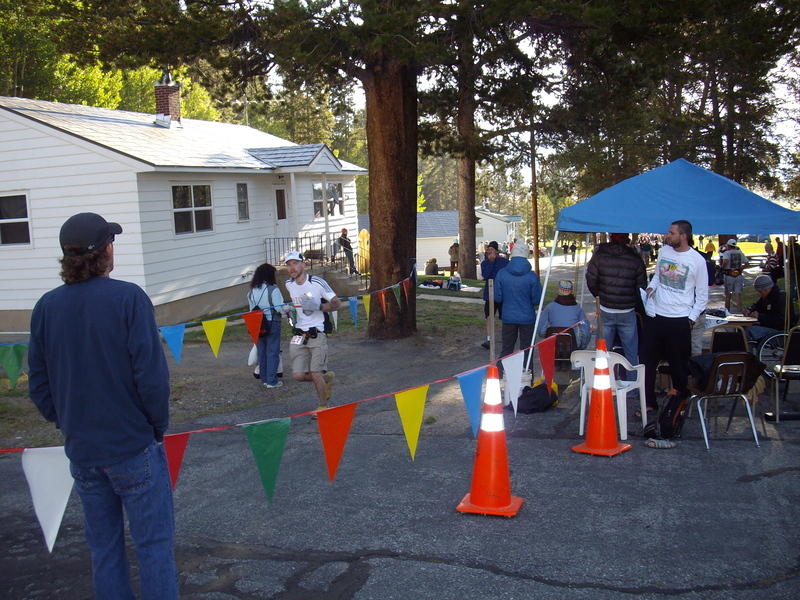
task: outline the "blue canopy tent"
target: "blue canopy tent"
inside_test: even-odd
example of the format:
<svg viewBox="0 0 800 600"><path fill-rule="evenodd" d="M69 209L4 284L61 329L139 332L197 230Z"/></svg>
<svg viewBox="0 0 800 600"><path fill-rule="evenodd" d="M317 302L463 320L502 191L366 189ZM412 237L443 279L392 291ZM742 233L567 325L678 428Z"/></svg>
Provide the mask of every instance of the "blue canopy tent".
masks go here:
<svg viewBox="0 0 800 600"><path fill-rule="evenodd" d="M673 220L685 219L691 222L696 232L732 232L762 234L800 232L800 213L782 207L754 193L735 182L683 159L677 160L625 180L561 211L556 229L560 231L583 232L664 232Z"/></svg>
<svg viewBox="0 0 800 600"><path fill-rule="evenodd" d="M680 158L670 163L622 181L570 207L563 209L558 218L551 257L555 255L560 231L579 232L664 232L673 221L683 219L690 221L695 232L737 232L759 234L800 233L800 212L784 208L750 191L734 181ZM545 290L550 276L551 259L544 281ZM543 294L535 326L538 330Z"/></svg>

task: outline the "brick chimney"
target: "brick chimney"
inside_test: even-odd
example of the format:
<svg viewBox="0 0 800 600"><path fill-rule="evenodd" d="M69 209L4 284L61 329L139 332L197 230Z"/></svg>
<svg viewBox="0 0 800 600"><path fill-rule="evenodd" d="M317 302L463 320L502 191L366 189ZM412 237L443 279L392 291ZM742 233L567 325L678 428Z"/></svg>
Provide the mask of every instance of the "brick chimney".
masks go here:
<svg viewBox="0 0 800 600"><path fill-rule="evenodd" d="M179 125L181 121L181 113L180 94L181 84L175 81L170 74L169 69L165 67L163 71L161 80L155 83L156 114L157 116L155 124L164 127L169 127L172 121ZM168 118L160 118L161 114Z"/></svg>

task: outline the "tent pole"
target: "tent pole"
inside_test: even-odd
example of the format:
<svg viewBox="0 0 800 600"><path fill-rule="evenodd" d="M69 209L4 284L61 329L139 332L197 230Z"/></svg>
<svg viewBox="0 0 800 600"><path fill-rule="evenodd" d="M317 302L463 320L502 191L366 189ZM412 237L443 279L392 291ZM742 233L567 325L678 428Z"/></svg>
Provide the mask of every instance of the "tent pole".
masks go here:
<svg viewBox="0 0 800 600"><path fill-rule="evenodd" d="M560 231L556 230L554 236L553 243L551 250L544 282L542 285L542 292L537 310L532 339L531 343L534 344L536 340L542 308L545 297L553 260L555 258L557 243ZM526 369L530 369L531 360L533 353L533 348L528 354L527 362L525 368Z"/></svg>

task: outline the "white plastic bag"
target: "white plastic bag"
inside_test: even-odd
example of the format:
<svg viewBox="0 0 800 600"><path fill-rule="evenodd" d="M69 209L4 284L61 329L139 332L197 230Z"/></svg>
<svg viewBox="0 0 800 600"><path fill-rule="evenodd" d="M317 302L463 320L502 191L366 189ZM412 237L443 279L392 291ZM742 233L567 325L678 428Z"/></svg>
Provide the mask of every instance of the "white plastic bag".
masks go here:
<svg viewBox="0 0 800 600"><path fill-rule="evenodd" d="M250 366L257 365L258 361L257 346L253 345L248 358L248 363L246 363Z"/></svg>

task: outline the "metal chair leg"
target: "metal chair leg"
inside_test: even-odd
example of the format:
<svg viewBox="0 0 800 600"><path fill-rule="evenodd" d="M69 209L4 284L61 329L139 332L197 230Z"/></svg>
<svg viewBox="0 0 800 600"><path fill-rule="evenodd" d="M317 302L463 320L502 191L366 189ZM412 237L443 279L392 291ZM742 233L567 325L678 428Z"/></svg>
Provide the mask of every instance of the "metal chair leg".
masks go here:
<svg viewBox="0 0 800 600"><path fill-rule="evenodd" d="M744 403L747 411L755 441L757 447L761 447L758 440L756 428L751 408L748 400L744 395L740 395L740 396Z"/></svg>
<svg viewBox="0 0 800 600"><path fill-rule="evenodd" d="M701 398L698 398L697 403L697 408L700 421L704 438L706 449L710 450L708 435L706 427L705 419L705 415L703 410L699 404L705 399Z"/></svg>

